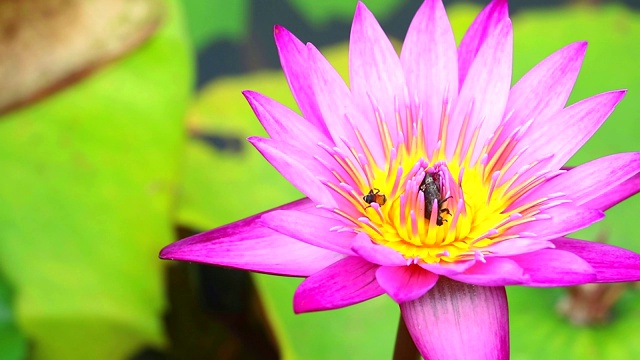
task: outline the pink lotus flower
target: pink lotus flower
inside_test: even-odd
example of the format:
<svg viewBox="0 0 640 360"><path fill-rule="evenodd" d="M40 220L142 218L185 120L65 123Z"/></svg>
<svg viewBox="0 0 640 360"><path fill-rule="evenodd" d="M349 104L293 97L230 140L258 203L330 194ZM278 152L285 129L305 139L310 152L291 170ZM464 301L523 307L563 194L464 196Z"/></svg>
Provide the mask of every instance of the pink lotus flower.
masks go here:
<svg viewBox="0 0 640 360"><path fill-rule="evenodd" d="M294 311L298 313L338 308L355 304L386 293L397 302L413 339L425 359L503 359L509 356L506 285L546 287L602 282L640 280L640 255L613 246L564 237L603 218L605 210L640 190L640 153L624 153L601 158L566 171L561 168L607 118L626 91L620 90L600 94L564 108L586 52L586 42L572 43L546 58L511 88L512 28L505 0L495 0L479 14L457 49L441 0L426 0L412 21L399 57L372 14L361 2L356 9L349 49L350 87L341 78L312 44L303 44L284 28L275 26L275 38L286 77L303 116L256 92L243 93L271 138L249 137L250 141L279 172L309 197L167 246L159 255L165 259L192 261L280 275L307 277L295 292Z"/></svg>

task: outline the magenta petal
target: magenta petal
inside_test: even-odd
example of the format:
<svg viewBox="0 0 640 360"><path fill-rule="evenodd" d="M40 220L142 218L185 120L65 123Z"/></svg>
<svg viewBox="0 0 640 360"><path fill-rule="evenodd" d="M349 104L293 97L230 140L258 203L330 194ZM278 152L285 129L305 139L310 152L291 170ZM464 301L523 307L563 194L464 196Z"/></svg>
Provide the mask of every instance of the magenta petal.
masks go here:
<svg viewBox="0 0 640 360"><path fill-rule="evenodd" d="M317 204L322 204L328 206L335 206L335 201L325 185L321 181L318 177L330 178L334 175L319 162L314 159L312 154L308 154L302 149L285 142L266 138L250 137L248 139L274 168L275 168L290 182L298 189Z"/></svg>
<svg viewBox="0 0 640 360"><path fill-rule="evenodd" d="M276 140L287 141L300 147L304 147L321 142L328 145L332 145L332 141L328 138L319 130L295 112L280 103L261 94L253 91L244 91L243 93L253 110L255 114L271 138Z"/></svg>
<svg viewBox="0 0 640 360"><path fill-rule="evenodd" d="M376 272L376 278L379 284L393 300L400 304L407 301L412 301L422 296L434 286L438 280L439 276L423 269L417 266L381 266Z"/></svg>
<svg viewBox="0 0 640 360"><path fill-rule="evenodd" d="M309 71L305 80L312 84L317 102L327 127L336 144L340 144L344 138L349 141L351 145L358 149L360 145L355 132L356 127L365 140L379 137L374 118L363 116L357 105L351 92L341 77L321 53L312 44L308 44L307 48L309 55ZM376 142L369 142L368 145L376 161L383 161L383 151L380 144Z"/></svg>
<svg viewBox="0 0 640 360"><path fill-rule="evenodd" d="M447 263L443 262L434 264L430 264L422 262L418 263L419 266L429 271L439 275L449 276L461 273L465 271L475 264L476 260L472 259L472 260L463 261L459 261L451 263Z"/></svg>
<svg viewBox="0 0 640 360"><path fill-rule="evenodd" d="M593 282L597 279L595 271L590 264L578 256L570 252L556 249L545 249L540 251L508 257L517 263L530 277L530 281L522 285L543 287L566 286L570 286Z"/></svg>
<svg viewBox="0 0 640 360"><path fill-rule="evenodd" d="M580 207L568 203L544 210L543 214L548 215L549 219L542 219L517 225L505 232L505 234L510 235L529 233L536 234L535 239L540 241L551 240L584 228L603 219L605 216L603 212L599 210Z"/></svg>
<svg viewBox="0 0 640 360"><path fill-rule="evenodd" d="M583 61L587 46L587 42L578 42L566 46L546 58L521 78L513 87L510 93L506 114L513 112L511 118L522 124L531 119L545 118L562 109L570 95Z"/></svg>
<svg viewBox="0 0 640 360"><path fill-rule="evenodd" d="M507 258L487 258L485 263L478 262L473 266L463 273L449 276L454 280L470 284L485 286L501 286L521 284L529 280L529 277L525 274L523 269L514 261Z"/></svg>
<svg viewBox="0 0 640 360"><path fill-rule="evenodd" d="M347 255L356 255L350 250L351 243L356 234L353 232L341 232L331 231L332 228L343 225L340 221L333 219L300 211L290 210L279 210L270 212L262 216L261 223L265 226L282 234L315 246Z"/></svg>
<svg viewBox="0 0 640 360"><path fill-rule="evenodd" d="M472 160L477 159L483 147L502 121L509 94L511 84L513 49L513 34L511 22L508 18L500 22L487 37L472 63L464 83L461 88L455 109L453 113L445 141L447 158L452 158L459 142L465 144L461 150L463 155L471 150L473 154ZM468 149L475 135L477 138L474 149Z"/></svg>
<svg viewBox="0 0 640 360"><path fill-rule="evenodd" d="M393 46L373 15L362 2L358 2L352 26L349 45L349 74L351 90L361 109L365 115L375 119L374 115L371 111L372 99L380 109L383 117L388 124L392 139L396 139L397 132L396 127L396 109L403 112L405 108L405 100L406 82L399 58Z"/></svg>
<svg viewBox="0 0 640 360"><path fill-rule="evenodd" d="M637 174L620 184L615 188L608 192L606 196L594 198L584 203L583 206L604 211L632 196L640 192L640 174Z"/></svg>
<svg viewBox="0 0 640 360"><path fill-rule="evenodd" d="M606 244L581 240L565 238L553 240L558 249L570 252L578 256L590 264L595 271L597 277L595 282L609 282L640 281L640 254L618 247Z"/></svg>
<svg viewBox="0 0 640 360"><path fill-rule="evenodd" d="M554 244L549 241L542 241L537 239L517 238L505 240L486 247L483 250L493 254L490 256L495 256L516 255L524 253L531 252L547 248L554 248Z"/></svg>
<svg viewBox="0 0 640 360"><path fill-rule="evenodd" d="M315 99L314 93L308 81L308 76L307 72L308 60L306 46L285 28L277 25L274 28L274 37L279 54L282 67L294 97L305 119L321 132L328 135L319 107Z"/></svg>
<svg viewBox="0 0 640 360"><path fill-rule="evenodd" d="M402 49L400 59L406 78L410 99L414 100L414 96L422 107L426 141L428 148L426 153L431 153L438 142L438 131L431 130L439 126L445 95L449 98L449 103L454 103L458 93L458 65L456 44L444 6L440 0L424 1L414 17L408 30Z"/></svg>
<svg viewBox="0 0 640 360"><path fill-rule="evenodd" d="M353 305L380 295L384 292L375 279L375 275L378 265L372 264L358 257L347 257L312 275L302 282L295 292L294 299L294 313L300 313L313 311L328 310Z"/></svg>
<svg viewBox="0 0 640 360"><path fill-rule="evenodd" d="M633 153L622 153L611 155L594 160L576 167L546 182L527 195L523 200L540 198L552 193L562 192L576 204L581 205L596 200L589 208L602 209L612 202L611 198L621 200L640 190L639 187L628 186L635 184L633 180L629 182L617 194L618 186L624 183L640 174L640 152Z"/></svg>
<svg viewBox="0 0 640 360"><path fill-rule="evenodd" d="M537 123L537 126L530 127L514 150L514 153L526 147L527 151L523 153L521 159L514 165L517 169L519 164L523 165L541 159L548 155L554 155L551 161L545 166L548 170L555 171L564 165L567 161L595 132L612 112L619 101L623 98L626 91L621 90L603 93L578 102L562 110L542 123Z"/></svg>
<svg viewBox="0 0 640 360"><path fill-rule="evenodd" d="M425 359L436 360L462 359L469 360L497 360L509 358L509 329L507 297L504 287L487 287L471 285L440 278L436 285L421 298L400 304L402 315L415 344Z"/></svg>
<svg viewBox="0 0 640 360"><path fill-rule="evenodd" d="M578 42L569 45L557 51L542 61L520 79L511 89L505 113L509 115L495 145L495 149L499 148L503 143L517 128L522 126L530 120L537 123L562 110L570 94L582 64L587 46L587 42Z"/></svg>
<svg viewBox="0 0 640 360"><path fill-rule="evenodd" d="M458 51L459 73L459 79L460 89L465 81L468 72L478 52L488 37L504 19L508 18L508 5L506 0L495 0L486 6L469 27L462 40Z"/></svg>
<svg viewBox="0 0 640 360"><path fill-rule="evenodd" d="M387 266L406 266L408 261L398 252L386 246L374 244L365 233L360 233L354 240L352 245L353 251L363 258L372 263Z"/></svg>
<svg viewBox="0 0 640 360"><path fill-rule="evenodd" d="M343 258L340 254L310 245L296 240L259 225L258 220L263 214L259 214L179 241L166 246L160 253L160 258L170 260L181 260L216 265L279 275L296 276L308 276ZM301 210L313 208L313 203L306 198L283 206L276 209L296 209Z"/></svg>

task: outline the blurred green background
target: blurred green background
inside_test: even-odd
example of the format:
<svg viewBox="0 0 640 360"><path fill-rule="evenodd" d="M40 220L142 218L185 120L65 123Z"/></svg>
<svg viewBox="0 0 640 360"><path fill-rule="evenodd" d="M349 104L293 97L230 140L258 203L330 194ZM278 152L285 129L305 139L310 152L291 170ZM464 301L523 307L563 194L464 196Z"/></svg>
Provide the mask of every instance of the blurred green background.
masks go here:
<svg viewBox="0 0 640 360"><path fill-rule="evenodd" d="M173 241L302 197L243 140L250 135L265 135L239 91L254 89L297 109L281 72L272 35L272 25L282 24L304 41L316 43L344 77L347 72L347 38L356 1L271 0L181 0L87 1L28 0L0 3L0 270L0 359L391 359L399 311L392 301L385 296L342 310L293 316L292 296L299 279L280 278L192 264L158 261L158 250ZM630 91L611 117L571 162L572 166L611 153L639 150L640 120L640 15L638 3L530 1L510 3L515 33L514 81L546 56L572 41L590 41L584 65L569 104L607 90L626 88ZM640 327L640 297L634 283L611 287L568 289L509 288L513 359L628 359L640 357L640 343L635 341ZM640 251L639 198L633 198L609 211L606 220L577 235ZM400 42L420 1L379 0L366 2L391 37ZM458 41L484 3L445 1ZM567 315L562 306L583 309L586 317L604 313L603 321L587 324Z"/></svg>

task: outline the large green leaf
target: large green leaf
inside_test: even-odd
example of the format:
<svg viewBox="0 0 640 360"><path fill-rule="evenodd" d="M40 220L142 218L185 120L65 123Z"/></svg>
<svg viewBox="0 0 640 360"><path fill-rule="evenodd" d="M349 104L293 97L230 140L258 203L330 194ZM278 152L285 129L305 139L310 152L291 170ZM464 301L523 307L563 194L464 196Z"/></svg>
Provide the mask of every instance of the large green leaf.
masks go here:
<svg viewBox="0 0 640 360"><path fill-rule="evenodd" d="M249 28L248 24L249 10L249 1L245 0L223 1L225 0L181 0L184 6L187 26L190 36L195 46L199 49L216 40L225 39L237 40L246 35Z"/></svg>
<svg viewBox="0 0 640 360"><path fill-rule="evenodd" d="M161 317L164 306L161 263L157 258L157 250L172 240L172 201L183 140L183 116L190 93L192 70L190 51L175 2L168 1L167 23L147 42L137 50L79 82L32 106L7 115L0 119L0 230L0 269L16 289L16 322L33 341L35 359L116 359L125 357L144 345L162 346L164 339Z"/></svg>

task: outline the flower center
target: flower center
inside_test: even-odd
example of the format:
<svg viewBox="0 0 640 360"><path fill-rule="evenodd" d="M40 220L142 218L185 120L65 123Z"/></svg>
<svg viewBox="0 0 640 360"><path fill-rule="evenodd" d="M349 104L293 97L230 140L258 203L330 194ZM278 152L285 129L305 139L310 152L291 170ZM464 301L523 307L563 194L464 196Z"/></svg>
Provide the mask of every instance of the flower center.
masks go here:
<svg viewBox="0 0 640 360"><path fill-rule="evenodd" d="M543 160L523 166L517 162L518 154L513 154L519 139L528 125L511 130L511 134L504 134L501 126L475 157L474 152L479 129L468 129L466 118L453 151L447 157L447 149L448 107L445 100L439 129L427 129L439 131L436 144L427 144L421 117L413 115L416 111L406 110L403 117L396 110L396 126L393 133L382 119L381 110L374 108L379 138L367 140L355 129L355 141L343 140L349 152L321 145L337 162L342 169L332 170L339 182L325 181L326 185L348 201L348 205L332 211L347 219L354 225L353 230L367 233L374 242L394 249L413 262L437 263L481 259L492 253L492 245L520 237L533 238L535 234L526 232L517 226L527 222L549 218L542 210L567 201L556 199L564 194L550 195L540 199L520 199L531 189L555 174L539 171L537 167ZM373 140L381 142L381 146L370 144ZM521 167L514 171L514 163Z"/></svg>

